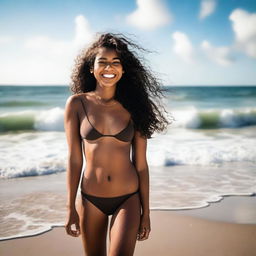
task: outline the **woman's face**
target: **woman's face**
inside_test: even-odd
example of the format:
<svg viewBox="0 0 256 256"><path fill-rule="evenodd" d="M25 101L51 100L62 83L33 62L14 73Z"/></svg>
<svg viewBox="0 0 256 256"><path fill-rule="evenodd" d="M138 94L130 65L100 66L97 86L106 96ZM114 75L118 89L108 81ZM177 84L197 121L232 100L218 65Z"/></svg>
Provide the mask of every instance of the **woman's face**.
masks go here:
<svg viewBox="0 0 256 256"><path fill-rule="evenodd" d="M118 56L115 50L103 47L99 48L99 49L94 62L94 66L91 70L91 73L93 70L93 73L96 79L98 84L102 86L107 86L109 87L115 85L121 78L124 72L123 69L120 58Z"/></svg>

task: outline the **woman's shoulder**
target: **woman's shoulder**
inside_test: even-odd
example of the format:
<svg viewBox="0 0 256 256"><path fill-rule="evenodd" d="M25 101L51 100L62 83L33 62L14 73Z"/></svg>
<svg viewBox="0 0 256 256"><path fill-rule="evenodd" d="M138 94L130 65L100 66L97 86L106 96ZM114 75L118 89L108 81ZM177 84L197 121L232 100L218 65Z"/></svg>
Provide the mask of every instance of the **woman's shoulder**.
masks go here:
<svg viewBox="0 0 256 256"><path fill-rule="evenodd" d="M78 94L74 94L69 96L66 101L66 108L73 108L71 109L76 110L80 108L79 106L80 106L82 98L82 93Z"/></svg>
<svg viewBox="0 0 256 256"><path fill-rule="evenodd" d="M67 104L68 102L72 104L77 104L77 102L81 102L81 100L90 101L91 97L91 96L90 92L85 92L87 93L79 93L71 95L67 98Z"/></svg>

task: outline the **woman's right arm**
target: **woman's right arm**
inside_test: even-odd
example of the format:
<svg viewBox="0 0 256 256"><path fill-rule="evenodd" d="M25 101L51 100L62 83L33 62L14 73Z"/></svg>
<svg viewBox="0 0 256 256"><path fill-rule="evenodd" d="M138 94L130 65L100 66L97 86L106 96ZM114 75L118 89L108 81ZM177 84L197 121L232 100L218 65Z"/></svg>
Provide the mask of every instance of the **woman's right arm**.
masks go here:
<svg viewBox="0 0 256 256"><path fill-rule="evenodd" d="M81 175L82 168L83 162L82 147L79 130L80 129L79 124L78 110L79 106L79 100L76 95L72 95L67 99L65 109L64 120L64 124L66 136L68 147L67 172L67 207L68 211L67 222L65 226L68 234L72 236L79 236L80 232L79 219L76 209L75 204L77 191ZM71 225L75 224L76 230L72 230Z"/></svg>

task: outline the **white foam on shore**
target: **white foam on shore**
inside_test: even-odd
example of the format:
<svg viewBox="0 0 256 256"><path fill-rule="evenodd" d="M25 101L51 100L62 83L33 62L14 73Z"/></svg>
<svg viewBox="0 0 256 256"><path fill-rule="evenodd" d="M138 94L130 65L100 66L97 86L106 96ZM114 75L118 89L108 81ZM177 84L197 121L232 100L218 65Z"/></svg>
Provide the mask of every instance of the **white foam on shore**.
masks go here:
<svg viewBox="0 0 256 256"><path fill-rule="evenodd" d="M256 152L255 148L256 140L255 135L256 129L253 127L250 128L233 130L226 129L218 130L196 130L178 129L174 128L170 129L167 134L161 135L155 134L152 139L148 140L147 158L150 166L165 166L188 165L196 166L213 165L242 162L256 163ZM65 172L66 166L67 146L64 132L25 132L27 133L1 135L0 160L1 164L0 169L0 178L11 178L33 176L44 175L61 172Z"/></svg>
<svg viewBox="0 0 256 256"><path fill-rule="evenodd" d="M28 231L26 231L17 235L13 236L2 237L1 236L0 241L4 241L9 240L21 238L31 237L35 236L40 235L47 232L51 230L55 227L64 227L64 225L62 224L53 224L55 225L47 226L49 225L44 225L36 230L31 231L31 233Z"/></svg>
<svg viewBox="0 0 256 256"><path fill-rule="evenodd" d="M10 200L5 199L1 199L3 208L1 212L1 224L0 222L1 231L0 240L7 240L15 238L31 236L44 233L49 230L53 227L59 226L63 226L66 212L65 211L65 197L64 193L46 192L41 192L40 191L31 193L17 196L16 199Z"/></svg>
<svg viewBox="0 0 256 256"><path fill-rule="evenodd" d="M150 175L152 209L170 209L174 210L199 208L208 206L209 203L221 201L224 196L237 195L253 195L256 191L256 170L254 164L246 163L231 163L218 166L179 166L151 168Z"/></svg>

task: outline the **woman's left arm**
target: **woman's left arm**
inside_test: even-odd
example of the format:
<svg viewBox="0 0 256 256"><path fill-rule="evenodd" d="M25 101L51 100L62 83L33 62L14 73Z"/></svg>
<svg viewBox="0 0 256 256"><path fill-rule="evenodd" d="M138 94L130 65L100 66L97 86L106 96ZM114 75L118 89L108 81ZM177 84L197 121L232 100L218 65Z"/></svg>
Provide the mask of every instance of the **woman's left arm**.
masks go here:
<svg viewBox="0 0 256 256"><path fill-rule="evenodd" d="M132 144L132 161L136 169L139 176L140 194L142 209L140 228L138 236L138 240L143 240L147 239L151 230L150 223L150 219L149 196L149 170L147 162L146 154L147 146L147 138L146 138L142 136L141 135L139 131L135 131L135 135Z"/></svg>

